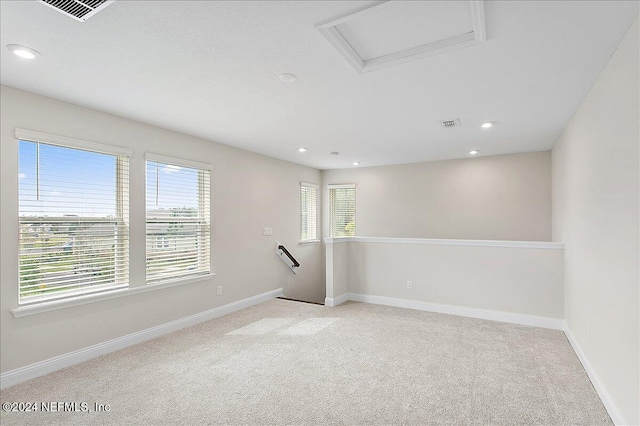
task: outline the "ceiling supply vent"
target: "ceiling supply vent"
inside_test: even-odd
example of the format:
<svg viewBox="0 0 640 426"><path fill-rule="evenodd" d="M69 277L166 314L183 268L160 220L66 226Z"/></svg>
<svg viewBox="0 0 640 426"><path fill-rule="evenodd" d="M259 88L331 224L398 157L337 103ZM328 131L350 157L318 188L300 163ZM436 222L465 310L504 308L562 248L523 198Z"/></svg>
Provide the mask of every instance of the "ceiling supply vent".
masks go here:
<svg viewBox="0 0 640 426"><path fill-rule="evenodd" d="M440 123L442 127L446 128L461 127L461 124L459 118L454 118L456 119L445 120L441 120Z"/></svg>
<svg viewBox="0 0 640 426"><path fill-rule="evenodd" d="M115 1L116 0L40 0L40 2L78 21L83 22L102 10Z"/></svg>

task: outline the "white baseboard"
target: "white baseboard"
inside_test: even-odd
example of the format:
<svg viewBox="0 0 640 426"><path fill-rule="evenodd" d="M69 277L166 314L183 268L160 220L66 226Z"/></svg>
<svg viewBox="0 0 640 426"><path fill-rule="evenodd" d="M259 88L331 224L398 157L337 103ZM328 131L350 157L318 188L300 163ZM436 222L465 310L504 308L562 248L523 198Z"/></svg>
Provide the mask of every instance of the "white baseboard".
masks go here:
<svg viewBox="0 0 640 426"><path fill-rule="evenodd" d="M330 297L325 298L325 306L332 307L338 306L339 305L349 300L349 293L346 293L334 298L328 298Z"/></svg>
<svg viewBox="0 0 640 426"><path fill-rule="evenodd" d="M564 330L564 320L562 319L507 312L442 304L381 296L353 293L346 293L346 300L391 306L453 315L497 321L543 328L558 330Z"/></svg>
<svg viewBox="0 0 640 426"><path fill-rule="evenodd" d="M626 420L608 392L605 388L571 331L565 323L564 331L570 343L588 375L598 395L602 401L606 409L614 424L619 426L629 424Z"/></svg>
<svg viewBox="0 0 640 426"><path fill-rule="evenodd" d="M258 304L283 295L283 288L271 291L234 302L186 317L101 343L61 355L23 367L0 374L0 390L8 387L79 363L109 353L206 321Z"/></svg>

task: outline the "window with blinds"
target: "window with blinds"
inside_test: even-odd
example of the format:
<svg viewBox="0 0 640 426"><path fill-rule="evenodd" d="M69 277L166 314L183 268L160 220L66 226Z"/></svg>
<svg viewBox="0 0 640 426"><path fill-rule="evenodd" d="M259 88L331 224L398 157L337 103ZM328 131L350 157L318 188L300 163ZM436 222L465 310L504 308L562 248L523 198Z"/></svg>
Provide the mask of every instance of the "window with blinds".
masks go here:
<svg viewBox="0 0 640 426"><path fill-rule="evenodd" d="M67 298L125 287L129 281L128 198L129 176L129 155L112 154L79 148L22 139L18 141L19 159L19 304L25 304Z"/></svg>
<svg viewBox="0 0 640 426"><path fill-rule="evenodd" d="M301 214L300 222L301 226L300 232L301 234L301 242L317 240L317 195L318 189L317 185L301 182L300 186Z"/></svg>
<svg viewBox="0 0 640 426"><path fill-rule="evenodd" d="M351 237L355 236L355 214L356 198L355 185L350 184L348 185L329 185L330 199L330 234L331 238L347 237Z"/></svg>
<svg viewBox="0 0 640 426"><path fill-rule="evenodd" d="M210 170L200 167L187 166L180 162L165 158L161 160L148 156L146 163L146 284L210 274Z"/></svg>

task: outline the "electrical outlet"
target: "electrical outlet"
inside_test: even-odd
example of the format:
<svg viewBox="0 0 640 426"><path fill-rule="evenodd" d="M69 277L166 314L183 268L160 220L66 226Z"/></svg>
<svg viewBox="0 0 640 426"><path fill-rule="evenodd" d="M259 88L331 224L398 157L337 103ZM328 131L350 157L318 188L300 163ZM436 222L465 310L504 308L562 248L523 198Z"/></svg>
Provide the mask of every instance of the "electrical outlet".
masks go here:
<svg viewBox="0 0 640 426"><path fill-rule="evenodd" d="M407 281L407 289L413 289L413 282L411 281Z"/></svg>
<svg viewBox="0 0 640 426"><path fill-rule="evenodd" d="M269 236L273 235L273 231L272 227L264 227L263 230L263 235L265 236Z"/></svg>
<svg viewBox="0 0 640 426"><path fill-rule="evenodd" d="M217 286L217 294L218 296L222 295L223 292L222 287L223 286Z"/></svg>

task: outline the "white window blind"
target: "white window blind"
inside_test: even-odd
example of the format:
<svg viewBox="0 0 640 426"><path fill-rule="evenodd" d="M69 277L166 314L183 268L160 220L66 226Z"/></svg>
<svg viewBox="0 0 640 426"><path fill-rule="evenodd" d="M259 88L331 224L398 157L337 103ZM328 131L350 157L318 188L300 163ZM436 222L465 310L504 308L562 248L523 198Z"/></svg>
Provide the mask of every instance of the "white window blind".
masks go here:
<svg viewBox="0 0 640 426"><path fill-rule="evenodd" d="M21 139L19 143L19 304L27 304L65 298L115 289L128 286L129 276L128 206L129 160L127 155L111 154ZM94 148L97 144L85 143Z"/></svg>
<svg viewBox="0 0 640 426"><path fill-rule="evenodd" d="M209 274L210 270L210 170L198 167L188 167L177 162L159 161L152 159L146 161L147 184L146 189L146 283L150 283Z"/></svg>
<svg viewBox="0 0 640 426"><path fill-rule="evenodd" d="M350 184L348 185L329 185L330 199L330 234L331 238L346 237L350 237L355 236L355 214L356 198L355 185Z"/></svg>
<svg viewBox="0 0 640 426"><path fill-rule="evenodd" d="M300 185L301 213L301 241L317 240L317 185L302 182Z"/></svg>

